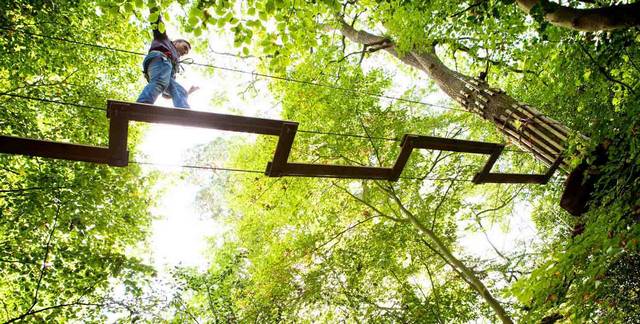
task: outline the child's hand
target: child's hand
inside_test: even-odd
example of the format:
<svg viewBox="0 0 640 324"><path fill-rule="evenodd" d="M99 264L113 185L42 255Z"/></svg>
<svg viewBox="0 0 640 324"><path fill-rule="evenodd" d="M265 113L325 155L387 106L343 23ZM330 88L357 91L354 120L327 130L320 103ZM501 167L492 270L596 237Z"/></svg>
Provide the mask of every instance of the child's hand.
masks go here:
<svg viewBox="0 0 640 324"><path fill-rule="evenodd" d="M190 94L200 89L200 87L198 86L191 86L189 90L188 89L188 94Z"/></svg>

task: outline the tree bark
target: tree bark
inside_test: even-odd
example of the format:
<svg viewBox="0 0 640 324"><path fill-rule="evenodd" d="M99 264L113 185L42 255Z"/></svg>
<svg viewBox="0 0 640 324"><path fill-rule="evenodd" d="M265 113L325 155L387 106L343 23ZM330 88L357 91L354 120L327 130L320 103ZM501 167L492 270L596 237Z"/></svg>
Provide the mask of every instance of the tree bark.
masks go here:
<svg viewBox="0 0 640 324"><path fill-rule="evenodd" d="M517 6L528 14L533 7L540 4L548 6L548 12L544 12L544 19L550 23L557 26L579 31L593 32L598 31L605 31L640 26L640 2L599 8L579 9L564 6L544 0L517 0Z"/></svg>
<svg viewBox="0 0 640 324"><path fill-rule="evenodd" d="M549 166L565 151L569 130L560 123L542 114L532 107L518 102L500 89L491 88L486 82L459 73L448 68L434 53L432 48L423 52L414 50L401 56L397 51L394 44L388 39L362 31L356 30L342 20L340 27L340 32L349 39L357 43L364 44L387 42L388 46L383 49L388 53L409 65L424 72L450 97L462 105L465 109L478 115L494 124L500 132L521 148L533 153L537 159ZM567 164L563 161L560 168L567 170Z"/></svg>

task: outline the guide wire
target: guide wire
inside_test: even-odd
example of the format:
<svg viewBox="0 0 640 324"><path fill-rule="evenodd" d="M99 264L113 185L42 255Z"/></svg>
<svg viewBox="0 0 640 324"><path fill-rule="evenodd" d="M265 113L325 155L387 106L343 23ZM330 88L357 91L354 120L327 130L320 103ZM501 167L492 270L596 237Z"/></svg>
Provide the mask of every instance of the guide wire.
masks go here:
<svg viewBox="0 0 640 324"><path fill-rule="evenodd" d="M192 62L184 62L183 64L199 66L238 73L296 83L328 88L375 97L410 103L417 104L449 110L467 113L473 113L467 110L454 108L447 106L429 103L421 101L385 95L354 89L309 81L261 73L206 63ZM138 52L102 45L59 37L41 34L0 26L0 29L8 31L20 33L32 36L46 38L54 40L106 50L141 56L145 56L147 53Z"/></svg>

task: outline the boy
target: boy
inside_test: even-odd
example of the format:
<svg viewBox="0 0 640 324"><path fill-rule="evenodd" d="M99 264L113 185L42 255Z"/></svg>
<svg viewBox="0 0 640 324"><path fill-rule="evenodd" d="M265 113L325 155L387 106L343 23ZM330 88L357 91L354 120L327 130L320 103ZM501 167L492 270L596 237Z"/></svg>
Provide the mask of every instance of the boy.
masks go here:
<svg viewBox="0 0 640 324"><path fill-rule="evenodd" d="M174 106L178 108L190 108L187 99L189 94L198 89L197 87L192 87L188 92L179 84L175 81L175 75L179 68L180 61L180 57L188 54L191 48L191 44L183 39L170 40L165 32L160 32L157 27L153 31L154 38L152 42L148 53L143 62L143 72L148 82L136 101L140 103L154 104L158 96L164 92L172 98ZM156 24L160 24L161 19L159 14Z"/></svg>

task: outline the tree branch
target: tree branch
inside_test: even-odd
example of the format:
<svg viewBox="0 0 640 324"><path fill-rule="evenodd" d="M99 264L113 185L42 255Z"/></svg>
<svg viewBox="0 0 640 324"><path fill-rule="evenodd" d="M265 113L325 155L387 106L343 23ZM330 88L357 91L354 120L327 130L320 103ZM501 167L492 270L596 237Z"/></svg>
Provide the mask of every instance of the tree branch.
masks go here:
<svg viewBox="0 0 640 324"><path fill-rule="evenodd" d="M339 232L335 234L328 240L321 244L312 251L311 253L313 253L318 250L325 246L337 238L340 237L347 232L368 221L380 216L381 215L374 215L369 217L368 217L363 220L356 223Z"/></svg>
<svg viewBox="0 0 640 324"><path fill-rule="evenodd" d="M354 195L345 188L342 187L338 185L334 182L332 185L340 189L346 193L354 199L365 205L379 214L379 216L386 218L395 222L402 223L406 223L409 221L406 219L401 219L390 216L384 213L369 203L362 199Z"/></svg>
<svg viewBox="0 0 640 324"><path fill-rule="evenodd" d="M41 269L34 294L33 300L31 305L25 314L29 314L34 308L38 301L39 290L41 286L41 283L43 279L47 265L47 261L50 250L52 238L57 225L57 220L60 210L60 201L56 205L56 211L52 223L52 225L47 241Z"/></svg>
<svg viewBox="0 0 640 324"><path fill-rule="evenodd" d="M70 187L31 187L29 188L7 189L2 189L1 188L0 193L7 193L22 192L40 190L47 190L52 189L50 190L65 189L70 189Z"/></svg>
<svg viewBox="0 0 640 324"><path fill-rule="evenodd" d="M90 306L99 307L106 306L103 304L88 303L80 302L76 301L76 302L60 304L43 308L36 310L31 310L28 312L19 316L20 317L13 318L5 322L5 324L7 324L19 321L25 318L25 317L33 315L42 312L50 310L55 309L71 306Z"/></svg>
<svg viewBox="0 0 640 324"><path fill-rule="evenodd" d="M468 11L478 6L483 4L487 0L480 0L475 3L460 11L451 15L450 17L453 18L459 16Z"/></svg>
<svg viewBox="0 0 640 324"><path fill-rule="evenodd" d="M628 89L630 92L635 94L635 92L632 87L623 82L613 78L605 68L600 65L580 42L578 42L579 47L580 47L583 52L592 62L597 67L599 72L604 75L606 79L612 82L619 84L624 87Z"/></svg>
<svg viewBox="0 0 640 324"><path fill-rule="evenodd" d="M431 226L431 230L434 230L438 212L441 207L446 199L449 193L449 192L454 185L457 180L458 180L459 174L459 172L450 182L448 187L444 194L440 200L433 213L433 217Z"/></svg>
<svg viewBox="0 0 640 324"><path fill-rule="evenodd" d="M542 6L544 19L553 25L578 31L594 32L597 31L605 31L640 26L640 2L599 8L578 9L560 5L548 0L515 0L520 9L529 14L538 6Z"/></svg>
<svg viewBox="0 0 640 324"><path fill-rule="evenodd" d="M433 313L435 314L437 318L439 323L444 323L440 315L440 304L439 302L440 298L438 294L438 289L436 285L429 267L428 264L424 264L431 284L432 290L435 296L434 301L436 305L436 311Z"/></svg>
<svg viewBox="0 0 640 324"><path fill-rule="evenodd" d="M442 240L432 231L428 228L412 213L404 205L400 199L395 193L394 189L390 188L390 193L392 197L397 203L400 208L414 226L433 241L440 253L467 278L471 285L477 290L480 295L494 311L503 323L513 323L510 317L500 303L494 297L478 277L467 266L454 256Z"/></svg>

